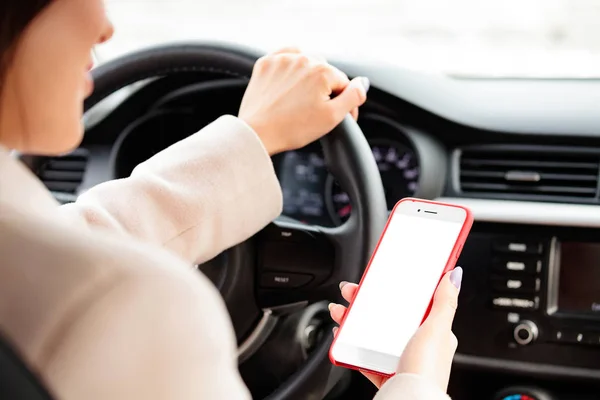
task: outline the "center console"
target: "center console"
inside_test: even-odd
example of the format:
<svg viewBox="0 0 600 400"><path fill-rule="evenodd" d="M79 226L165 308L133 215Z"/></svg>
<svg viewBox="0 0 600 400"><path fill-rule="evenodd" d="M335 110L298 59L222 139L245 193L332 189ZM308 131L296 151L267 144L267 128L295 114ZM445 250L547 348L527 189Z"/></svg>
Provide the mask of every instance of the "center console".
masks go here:
<svg viewBox="0 0 600 400"><path fill-rule="evenodd" d="M475 224L458 263L465 270L454 331L459 340L456 363L523 373L592 378L600 378L600 229L480 222Z"/></svg>

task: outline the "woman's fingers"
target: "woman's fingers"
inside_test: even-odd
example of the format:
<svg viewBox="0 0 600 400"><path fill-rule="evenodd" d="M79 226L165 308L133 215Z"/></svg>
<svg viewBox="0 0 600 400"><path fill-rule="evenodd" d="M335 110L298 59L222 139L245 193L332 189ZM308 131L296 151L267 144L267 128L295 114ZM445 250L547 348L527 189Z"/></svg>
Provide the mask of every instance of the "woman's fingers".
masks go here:
<svg viewBox="0 0 600 400"><path fill-rule="evenodd" d="M451 331L452 324L457 306L463 271L459 266L451 272L445 275L438 286L434 298L432 309L425 323L421 326L404 351L400 363L398 372L418 374L437 383L442 390L447 388L451 365L457 342ZM358 285L346 282L340 282L340 288L343 298L349 302L353 300L358 290ZM347 308L339 304L332 303L329 308L332 319L339 324L344 318ZM379 388L385 383L386 378L366 372L360 372ZM337 327L332 330L337 334Z"/></svg>
<svg viewBox="0 0 600 400"><path fill-rule="evenodd" d="M431 311L426 320L417 331L404 350L401 357L398 372L417 374L435 383L445 392L447 388L453 359L457 346L457 340L451 330L454 317L458 302L458 298L463 272L462 268L458 267L443 277L436 291Z"/></svg>
<svg viewBox="0 0 600 400"><path fill-rule="evenodd" d="M346 301L351 302L354 298L358 289L358 285L353 283L345 282L341 282L340 284L340 288L342 296Z"/></svg>
<svg viewBox="0 0 600 400"><path fill-rule="evenodd" d="M350 81L346 74L337 68L327 63L327 60L321 55L304 53L310 61L310 64L314 66L321 64L326 72L326 75L330 83L333 92L337 94L344 90ZM299 48L291 46L293 47L285 47L273 53L274 55L293 54L302 54L302 52Z"/></svg>
<svg viewBox="0 0 600 400"><path fill-rule="evenodd" d="M270 155L304 147L330 132L353 110L361 106L366 100L369 81L365 78L355 78L351 83L346 74L328 63L321 57L307 55L294 48L284 48L275 53L261 57L254 66L253 73L240 106L238 117L252 127L261 140Z"/></svg>
<svg viewBox="0 0 600 400"><path fill-rule="evenodd" d="M330 302L329 307L330 315L334 322L338 324L340 324L343 319L344 316L347 309L347 308L339 304L331 303Z"/></svg>
<svg viewBox="0 0 600 400"><path fill-rule="evenodd" d="M358 77L349 82L339 95L328 102L330 109L334 115L337 115L337 119L342 120L349 112L365 103L370 85L368 78L364 77Z"/></svg>
<svg viewBox="0 0 600 400"><path fill-rule="evenodd" d="M359 371L370 381L379 389L386 382L388 378L383 377L378 375L363 371Z"/></svg>
<svg viewBox="0 0 600 400"><path fill-rule="evenodd" d="M325 76L329 84L332 94L338 95L344 91L348 85L349 85L350 81L347 75L335 67L328 64L324 63L315 62L315 64L321 64L321 68L324 68Z"/></svg>
<svg viewBox="0 0 600 400"><path fill-rule="evenodd" d="M342 296L346 301L351 302L357 293L358 285L356 284L343 281L339 285ZM331 303L329 306L330 313L332 318L336 323L340 324L347 310L345 306L339 304ZM379 389L387 380L387 378L364 371L359 371ZM333 331L334 336L337 335L339 328L334 326Z"/></svg>
<svg viewBox="0 0 600 400"><path fill-rule="evenodd" d="M355 295L358 288L358 285L351 283L345 282L341 282L339 286L343 297L346 301L351 302ZM342 305L334 303L330 303L329 306L330 315L334 322L340 324L346 312L347 308Z"/></svg>
<svg viewBox="0 0 600 400"><path fill-rule="evenodd" d="M463 274L462 267L458 267L444 277L440 283L436 291L431 311L428 318L435 322L437 329L451 331L452 325L457 307L458 303L458 297Z"/></svg>

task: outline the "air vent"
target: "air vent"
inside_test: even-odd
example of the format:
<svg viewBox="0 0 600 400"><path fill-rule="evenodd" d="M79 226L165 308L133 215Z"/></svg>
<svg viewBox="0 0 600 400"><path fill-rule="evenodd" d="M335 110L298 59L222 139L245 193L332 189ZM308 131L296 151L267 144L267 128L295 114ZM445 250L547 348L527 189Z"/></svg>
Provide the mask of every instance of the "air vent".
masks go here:
<svg viewBox="0 0 600 400"><path fill-rule="evenodd" d="M77 192L83 180L89 157L88 152L84 149L78 149L66 156L49 158L41 167L38 174L39 177L45 185L51 192L75 195Z"/></svg>
<svg viewBox="0 0 600 400"><path fill-rule="evenodd" d="M460 188L463 193L486 194L495 197L507 198L514 197L548 198L595 199L598 194L598 186L600 166L600 155L586 153L545 151L538 149L513 149L509 150L505 149L469 149L463 150L460 156Z"/></svg>

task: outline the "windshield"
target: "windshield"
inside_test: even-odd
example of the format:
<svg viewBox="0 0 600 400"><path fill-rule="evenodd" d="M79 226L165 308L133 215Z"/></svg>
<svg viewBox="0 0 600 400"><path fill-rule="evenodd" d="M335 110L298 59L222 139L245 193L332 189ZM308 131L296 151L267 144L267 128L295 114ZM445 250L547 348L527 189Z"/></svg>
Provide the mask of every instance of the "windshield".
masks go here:
<svg viewBox="0 0 600 400"><path fill-rule="evenodd" d="M176 41L212 40L233 42L269 50L294 44L307 51L344 59L353 58L379 63L389 63L415 69L471 77L600 78L600 1L594 0L254 0L106 0L108 12L116 27L116 33L112 41L98 48L98 59L102 62L143 47Z"/></svg>

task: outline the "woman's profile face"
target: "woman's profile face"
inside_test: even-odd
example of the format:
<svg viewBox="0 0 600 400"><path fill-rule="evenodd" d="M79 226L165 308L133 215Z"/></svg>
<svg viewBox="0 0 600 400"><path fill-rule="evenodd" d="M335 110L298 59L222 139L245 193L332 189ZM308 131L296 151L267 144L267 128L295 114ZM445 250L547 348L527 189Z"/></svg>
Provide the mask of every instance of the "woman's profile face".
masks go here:
<svg viewBox="0 0 600 400"><path fill-rule="evenodd" d="M28 153L45 154L58 154L67 152L78 146L83 135L82 117L84 99L92 93L93 86L89 73L92 66L92 50L94 46L109 39L113 33L113 27L106 15L103 0L51 0L48 6L30 23L16 43L13 56L4 76L0 98L0 142L7 147Z"/></svg>

